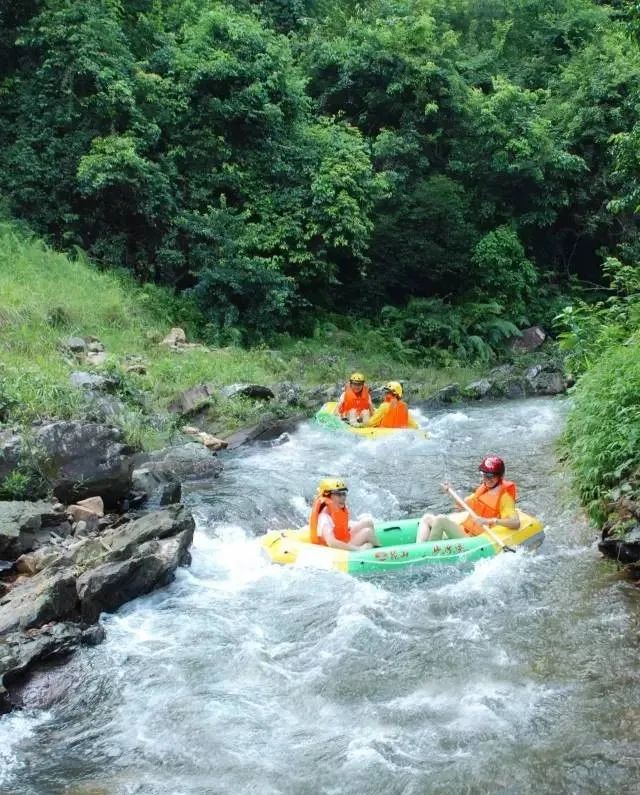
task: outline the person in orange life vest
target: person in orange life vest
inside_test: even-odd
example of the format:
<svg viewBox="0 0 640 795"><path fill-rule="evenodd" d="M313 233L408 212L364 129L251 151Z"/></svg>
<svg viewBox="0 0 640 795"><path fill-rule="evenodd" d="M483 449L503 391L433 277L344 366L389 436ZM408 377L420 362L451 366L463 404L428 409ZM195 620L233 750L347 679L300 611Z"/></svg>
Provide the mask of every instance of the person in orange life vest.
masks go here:
<svg viewBox="0 0 640 795"><path fill-rule="evenodd" d="M338 415L352 426L361 425L366 425L374 411L369 391L366 385L364 376L360 372L355 372L350 377L349 381L341 395L335 408L334 413Z"/></svg>
<svg viewBox="0 0 640 795"><path fill-rule="evenodd" d="M310 538L311 543L328 546L334 548L354 551L379 546L374 530L373 521L369 518L353 521L349 521L349 512L346 507L347 487L343 480L333 478L325 478L320 482L309 520Z"/></svg>
<svg viewBox="0 0 640 795"><path fill-rule="evenodd" d="M412 428L416 429L419 427L415 420L411 417L406 403L402 400L403 392L403 388L399 382L391 381L385 385L384 389L386 394L383 402L378 408L367 424L367 427L394 428Z"/></svg>
<svg viewBox="0 0 640 795"><path fill-rule="evenodd" d="M429 514L424 515L419 524L416 543L438 540L444 538L456 538L478 535L484 531L484 527L499 525L515 530L519 529L520 522L515 503L517 495L516 485L512 482L504 479L505 465L503 460L497 456L486 456L481 462L479 468L482 474L482 483L473 494L468 496L465 500L469 506L480 518L476 521L469 516L459 525L446 516ZM449 487L448 482L442 484L444 491Z"/></svg>

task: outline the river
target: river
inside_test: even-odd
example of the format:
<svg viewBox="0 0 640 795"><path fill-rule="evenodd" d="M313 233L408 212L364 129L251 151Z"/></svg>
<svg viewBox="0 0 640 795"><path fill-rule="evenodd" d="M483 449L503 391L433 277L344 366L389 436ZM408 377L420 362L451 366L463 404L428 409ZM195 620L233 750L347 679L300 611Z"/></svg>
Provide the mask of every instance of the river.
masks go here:
<svg viewBox="0 0 640 795"><path fill-rule="evenodd" d="M596 533L585 524L553 449L564 422L566 403L558 398L477 405L419 417L432 437L367 441L305 425L280 439L227 454L220 479L187 485L183 495L198 520L191 568L180 571L174 584L103 618L108 640L99 647L79 651L64 669L65 697L44 711L14 713L0 720L0 791L17 795L188 795L232 794L421 795L428 793L640 793L640 668L637 663L639 596L596 552ZM339 573L273 567L261 558L254 538L269 528L302 525L317 480L332 473L349 480L349 509L387 519L451 506L436 484L446 477L463 492L476 483L478 461L488 451L505 457L508 476L519 484L522 507L545 521L547 539L536 554L503 554L463 569L434 567L358 579Z"/></svg>

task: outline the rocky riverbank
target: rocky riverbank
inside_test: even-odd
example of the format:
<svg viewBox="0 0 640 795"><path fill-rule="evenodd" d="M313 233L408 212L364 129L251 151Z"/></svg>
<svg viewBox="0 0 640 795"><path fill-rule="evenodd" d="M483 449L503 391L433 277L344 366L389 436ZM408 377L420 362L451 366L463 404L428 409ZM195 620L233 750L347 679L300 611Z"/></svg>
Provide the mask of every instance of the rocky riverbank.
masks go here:
<svg viewBox="0 0 640 795"><path fill-rule="evenodd" d="M54 421L37 423L27 429L0 427L0 483L27 478L34 499L0 501L0 712L19 706L22 683L44 662L69 653L81 645L99 643L105 635L98 622L101 612L115 610L126 602L170 582L178 566L189 564L195 520L180 502L182 481L217 477L223 469L221 450L279 434L312 414L323 402L337 398L343 384L307 387L288 382L272 385L234 384L224 388L223 400L233 401L239 397L260 402L264 407L261 422L220 439L210 431L207 408L213 391L205 384L197 384L177 396L171 408L182 424L175 445L145 454L127 446L121 429L104 421ZM406 384L409 403L433 409L474 400L557 394L565 391L569 382L555 358L540 353L539 360L497 367L480 380L467 384L453 384L431 393L427 384ZM92 390L102 387L93 381Z"/></svg>

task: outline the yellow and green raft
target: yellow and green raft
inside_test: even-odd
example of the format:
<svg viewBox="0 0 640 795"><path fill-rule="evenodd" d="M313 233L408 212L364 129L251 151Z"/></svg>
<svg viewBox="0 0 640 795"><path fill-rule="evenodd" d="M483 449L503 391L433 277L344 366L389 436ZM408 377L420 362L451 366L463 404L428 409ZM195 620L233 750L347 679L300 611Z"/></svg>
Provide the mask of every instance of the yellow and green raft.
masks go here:
<svg viewBox="0 0 640 795"><path fill-rule="evenodd" d="M402 519L397 521L375 522L376 534L381 543L380 547L359 551L340 550L310 543L308 528L297 530L271 531L260 539L262 548L272 563L340 571L351 574L367 574L433 564L450 565L471 562L497 555L504 549L496 539L512 548L523 547L531 550L538 547L544 540L543 524L540 520L518 510L521 522L520 530L512 530L498 525L492 528L493 539L485 534L457 539L447 539L417 544L415 542L419 518ZM465 512L448 514L455 522L462 522L466 516Z"/></svg>
<svg viewBox="0 0 640 795"><path fill-rule="evenodd" d="M355 435L367 438L379 438L393 434L411 432L420 434L422 436L429 437L427 432L410 428L397 428L363 427L353 426L341 420L338 416L333 413L336 406L336 402L326 402L314 416L314 422L319 425L330 430L341 431L346 431Z"/></svg>

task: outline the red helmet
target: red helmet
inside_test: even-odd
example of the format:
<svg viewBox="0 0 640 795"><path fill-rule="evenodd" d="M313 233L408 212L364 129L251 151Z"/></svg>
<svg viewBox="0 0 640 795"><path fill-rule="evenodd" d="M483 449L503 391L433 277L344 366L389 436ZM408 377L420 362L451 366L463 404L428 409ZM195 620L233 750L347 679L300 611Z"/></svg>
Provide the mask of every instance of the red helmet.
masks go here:
<svg viewBox="0 0 640 795"><path fill-rule="evenodd" d="M497 456L485 456L482 460L479 466L479 470L484 473L502 477L505 471L505 465L503 460Z"/></svg>

